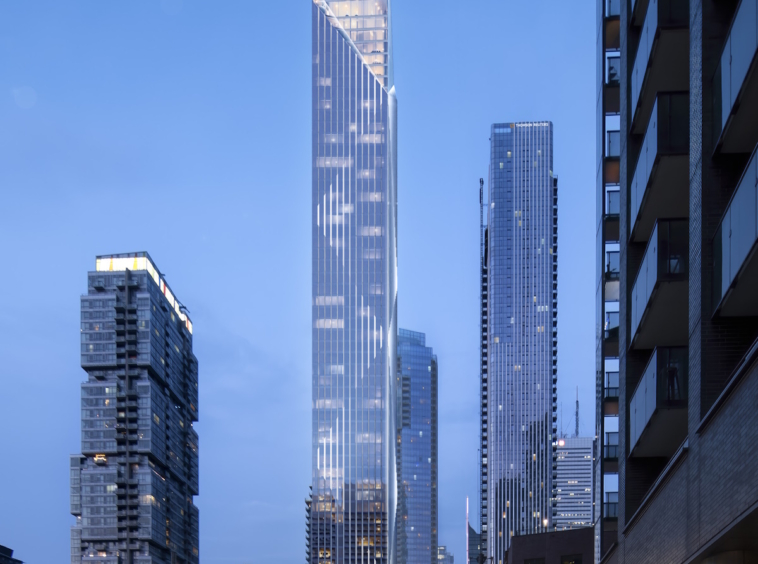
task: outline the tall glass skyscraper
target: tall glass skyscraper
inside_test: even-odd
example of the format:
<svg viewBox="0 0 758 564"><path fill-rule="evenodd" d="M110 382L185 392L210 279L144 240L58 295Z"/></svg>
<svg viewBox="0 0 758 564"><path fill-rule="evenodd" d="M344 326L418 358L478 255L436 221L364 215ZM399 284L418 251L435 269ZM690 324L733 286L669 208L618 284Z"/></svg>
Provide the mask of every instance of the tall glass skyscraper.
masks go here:
<svg viewBox="0 0 758 564"><path fill-rule="evenodd" d="M400 329L398 337L398 378L400 386L398 449L400 460L400 497L402 501L399 516L402 520L397 533L401 540L397 564L436 563L438 558L438 393L438 367L437 358L431 347L427 347L423 333Z"/></svg>
<svg viewBox="0 0 758 564"><path fill-rule="evenodd" d="M483 249L482 277L487 281L483 295L483 357L487 361L482 366L482 403L486 405L482 423L482 502L486 517L482 524L482 536L487 538L486 553L497 564L501 564L512 536L553 530L553 473L556 426L557 342L557 179L553 173L553 127L551 122L495 123L491 129L489 200L481 199L487 219Z"/></svg>
<svg viewBox="0 0 758 564"><path fill-rule="evenodd" d="M198 364L192 350L193 327L186 311L146 252L96 257L96 269L88 274L88 291L81 298L81 365L89 377L81 386L82 454L70 457L71 512L77 519L71 531L71 564L167 564L199 562L199 512L192 499L198 494L198 436L192 425L198 420Z"/></svg>
<svg viewBox="0 0 758 564"><path fill-rule="evenodd" d="M312 6L312 167L312 391L312 500L309 512L308 560L313 563L395 562L397 478L396 444L397 290L396 200L396 104L392 80L392 57L389 0L313 1Z"/></svg>

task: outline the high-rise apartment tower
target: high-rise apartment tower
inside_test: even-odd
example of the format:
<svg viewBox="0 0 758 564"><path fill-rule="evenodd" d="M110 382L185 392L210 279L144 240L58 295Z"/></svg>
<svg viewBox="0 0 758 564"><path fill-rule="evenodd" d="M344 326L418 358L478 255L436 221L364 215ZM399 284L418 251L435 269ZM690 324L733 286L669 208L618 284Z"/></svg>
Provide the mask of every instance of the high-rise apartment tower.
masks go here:
<svg viewBox="0 0 758 564"><path fill-rule="evenodd" d="M71 562L105 564L187 564L199 562L199 514L192 498L198 494L198 436L192 425L198 420L198 363L192 351L192 322L147 252L98 256L95 270L88 273L88 292L81 297L81 364L88 378L81 386L82 454L70 457L71 511L77 521L71 532Z"/></svg>
<svg viewBox="0 0 758 564"><path fill-rule="evenodd" d="M487 407L482 416L482 506L483 512L482 535L486 540L486 556L500 564L512 536L553 530L554 441L556 433L557 336L557 181L553 171L553 127L551 122L495 123L491 129L489 200L480 195L486 222L483 226L482 271L483 282L482 305L483 358L482 369L482 405Z"/></svg>
<svg viewBox="0 0 758 564"><path fill-rule="evenodd" d="M596 562L729 563L758 561L758 489L754 478L758 473L758 410L754 409L758 392L758 228L758 0L599 0L598 5L598 158L597 175L598 229L597 434L604 442L597 506L603 511L596 525Z"/></svg>
<svg viewBox="0 0 758 564"><path fill-rule="evenodd" d="M398 372L399 400L398 417L398 454L400 461L399 486L402 511L398 513L400 524L398 535L398 564L437 563L438 529L438 367L437 358L431 347L427 347L424 333L400 329L398 336Z"/></svg>
<svg viewBox="0 0 758 564"><path fill-rule="evenodd" d="M312 564L365 562L394 563L396 558L397 463L396 459L397 281L396 205L397 199L396 103L392 79L392 54L390 0L365 1L359 0L335 1L314 0L312 6L312 482L307 557Z"/></svg>

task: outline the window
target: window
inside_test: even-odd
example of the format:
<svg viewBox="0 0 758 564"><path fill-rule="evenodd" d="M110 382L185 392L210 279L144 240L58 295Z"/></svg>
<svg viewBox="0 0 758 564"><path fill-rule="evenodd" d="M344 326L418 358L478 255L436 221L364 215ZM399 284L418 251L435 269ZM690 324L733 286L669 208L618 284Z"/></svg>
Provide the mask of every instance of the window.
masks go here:
<svg viewBox="0 0 758 564"><path fill-rule="evenodd" d="M524 560L524 564L545 564L545 559L543 558L530 558L532 559L528 559Z"/></svg>
<svg viewBox="0 0 758 564"><path fill-rule="evenodd" d="M562 556L561 559L561 564L582 564L582 555L571 555L567 556Z"/></svg>

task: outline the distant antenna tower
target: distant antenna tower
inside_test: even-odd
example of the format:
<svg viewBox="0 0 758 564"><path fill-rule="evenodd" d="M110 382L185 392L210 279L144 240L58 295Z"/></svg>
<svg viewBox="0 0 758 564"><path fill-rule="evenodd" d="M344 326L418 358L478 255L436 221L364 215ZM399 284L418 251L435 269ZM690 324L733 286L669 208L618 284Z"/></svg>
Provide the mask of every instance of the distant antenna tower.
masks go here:
<svg viewBox="0 0 758 564"><path fill-rule="evenodd" d="M576 403L575 424L575 437L579 437L579 402L578 391L578 387L577 385L576 399Z"/></svg>

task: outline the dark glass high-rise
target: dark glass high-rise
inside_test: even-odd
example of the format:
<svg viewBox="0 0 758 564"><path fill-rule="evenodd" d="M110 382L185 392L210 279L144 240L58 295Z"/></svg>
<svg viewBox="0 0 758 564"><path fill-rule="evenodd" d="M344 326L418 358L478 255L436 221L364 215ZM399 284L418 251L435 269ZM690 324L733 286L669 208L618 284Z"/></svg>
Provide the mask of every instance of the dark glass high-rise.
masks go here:
<svg viewBox="0 0 758 564"><path fill-rule="evenodd" d="M185 309L146 252L97 256L95 270L88 273L88 292L81 297L81 364L88 377L81 387L82 454L70 457L71 511L77 521L71 532L71 564L166 564L199 562L199 513L193 499L198 493L198 436L192 425L198 420L198 362L192 351L193 327Z"/></svg>

